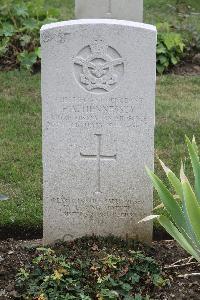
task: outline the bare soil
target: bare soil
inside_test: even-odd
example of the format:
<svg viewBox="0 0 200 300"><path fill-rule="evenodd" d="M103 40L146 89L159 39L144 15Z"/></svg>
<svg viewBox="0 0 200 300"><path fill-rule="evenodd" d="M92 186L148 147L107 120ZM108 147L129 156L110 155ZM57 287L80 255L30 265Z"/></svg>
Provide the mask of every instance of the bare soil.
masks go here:
<svg viewBox="0 0 200 300"><path fill-rule="evenodd" d="M170 279L170 285L158 291L158 293L154 299L166 299L187 300L200 299L200 275L195 275L192 273L200 273L200 265L192 259L188 265L188 260L184 262L184 258L188 258L188 254L178 246L176 242L171 240L166 240L164 241L157 241L153 242L152 247L147 251L147 255L152 256L162 267L166 277ZM15 278L17 271L20 268L31 261L34 255L34 251L27 251L31 248L36 247L42 243L42 240L35 240L27 241L9 239L0 241L0 300L12 299L11 300L17 299L17 293L15 289ZM177 267L173 265L176 261L182 260L178 264L182 266Z"/></svg>
<svg viewBox="0 0 200 300"><path fill-rule="evenodd" d="M197 53L197 54L193 56L189 56L187 57L182 61L178 64L173 67L169 72L170 73L177 75L187 75L196 76L200 75L200 53Z"/></svg>

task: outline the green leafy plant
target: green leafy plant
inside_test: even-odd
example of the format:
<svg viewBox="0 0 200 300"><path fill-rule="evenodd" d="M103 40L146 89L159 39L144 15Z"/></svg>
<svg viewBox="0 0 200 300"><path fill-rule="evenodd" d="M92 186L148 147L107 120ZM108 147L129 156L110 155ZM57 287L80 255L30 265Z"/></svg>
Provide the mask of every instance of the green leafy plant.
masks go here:
<svg viewBox="0 0 200 300"><path fill-rule="evenodd" d="M179 62L183 56L185 44L184 44L182 36L179 33L171 31L171 29L168 23L160 23L158 24L157 25L158 33L157 48L156 53L157 51L157 71L160 75L161 74L166 71L171 67Z"/></svg>
<svg viewBox="0 0 200 300"><path fill-rule="evenodd" d="M177 195L173 195L166 186L154 173L147 169L147 171L158 194L163 204L169 215L169 218L164 215L153 215L141 220L146 221L156 218L160 223L173 238L191 255L198 261L200 262L200 162L198 152L198 148L194 137L192 143L187 136L186 138L186 142L189 153L195 179L194 190L185 174L183 165L182 163L180 174L180 179L167 167L160 161L163 168L172 187L176 194Z"/></svg>
<svg viewBox="0 0 200 300"><path fill-rule="evenodd" d="M193 5L190 5L189 1L185 0L177 0L172 4L167 4L170 9L172 14L175 14L176 18L176 22L173 23L173 27L176 31L176 32L180 33L184 40L185 46L184 51L186 55L186 58L189 62L197 52L198 54L200 50L200 41L199 28L199 24L198 20L200 15L199 11L196 10Z"/></svg>
<svg viewBox="0 0 200 300"><path fill-rule="evenodd" d="M199 29L197 25L198 24L194 24L187 21L187 18L181 17L180 16L179 21L175 26L176 31L179 32L184 39L185 46L184 51L187 57L191 60L195 54L200 52L200 38Z"/></svg>
<svg viewBox="0 0 200 300"><path fill-rule="evenodd" d="M40 248L37 249L35 257L29 266L20 270L17 276L17 288L22 299L48 300L63 299L80 299L87 300L96 299L103 300L114 299L147 300L151 298L147 294L155 289L163 286L169 281L163 278L160 268L152 258L145 256L142 252L122 249L115 246L111 251L106 248L106 241L104 240L102 250L97 242L89 248L78 250L80 253L75 249L69 252L61 243L60 249ZM88 245L87 238L85 238L84 244ZM64 254L59 252L63 249Z"/></svg>
<svg viewBox="0 0 200 300"><path fill-rule="evenodd" d="M54 9L44 10L44 0L27 1L19 0L2 0L0 10L0 63L2 69L9 69L19 67L31 70L33 66L36 66L40 64L40 52L39 31L42 25L48 23L56 21L59 15L58 10Z"/></svg>

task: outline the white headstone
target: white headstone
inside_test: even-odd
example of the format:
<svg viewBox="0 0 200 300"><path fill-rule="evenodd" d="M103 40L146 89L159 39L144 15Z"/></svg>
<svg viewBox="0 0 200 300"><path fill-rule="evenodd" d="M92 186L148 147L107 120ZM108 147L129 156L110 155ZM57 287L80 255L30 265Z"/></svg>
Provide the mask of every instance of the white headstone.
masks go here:
<svg viewBox="0 0 200 300"><path fill-rule="evenodd" d="M126 21L108 20L79 20L51 24L43 26L41 30L42 58L43 136L44 199L44 238L45 244L60 239L71 239L92 234L104 236L110 234L123 237L136 237L147 242L151 240L152 232L152 227L149 223L138 224L139 220L151 213L152 207L152 187L149 179L145 171L145 164L153 169L154 145L154 115L156 48L156 30L154 26Z"/></svg>
<svg viewBox="0 0 200 300"><path fill-rule="evenodd" d="M108 18L124 20L129 20L137 22L143 22L143 0L75 0L75 15L77 19L102 18Z"/></svg>

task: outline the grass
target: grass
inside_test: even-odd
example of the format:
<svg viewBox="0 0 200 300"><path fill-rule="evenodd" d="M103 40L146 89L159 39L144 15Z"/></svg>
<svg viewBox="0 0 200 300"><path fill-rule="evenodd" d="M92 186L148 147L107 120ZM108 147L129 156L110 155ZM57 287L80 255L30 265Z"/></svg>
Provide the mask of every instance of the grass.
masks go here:
<svg viewBox="0 0 200 300"><path fill-rule="evenodd" d="M51 7L57 8L61 11L60 12L61 19L65 20L68 19L73 19L74 17L74 0L45 0L46 5L45 5L47 9Z"/></svg>
<svg viewBox="0 0 200 300"><path fill-rule="evenodd" d="M15 226L34 227L41 226L42 222L42 170L41 147L41 111L40 88L40 74L32 76L26 72L13 71L6 73L0 73L0 160L0 192L9 195L10 201L0 202L0 226ZM200 102L198 98L200 91L200 78L196 77L164 76L158 79L157 89L156 110L156 153L174 170L178 173L180 159L185 157L184 136L186 132L191 137L194 133L200 145L199 120ZM144 8L145 22L154 23L161 21L167 21L176 22L177 16L168 4L174 6L176 0L144 0ZM64 20L69 19L74 17L74 0L46 0L46 7L56 7L60 9L61 17ZM188 0L194 11L200 12L200 1L192 0ZM187 20L187 22L200 24L198 16L190 16ZM159 175L164 176L159 166L156 161L156 171ZM158 201L155 195L155 203Z"/></svg>
<svg viewBox="0 0 200 300"><path fill-rule="evenodd" d="M177 19L176 6L177 0L144 0L144 18L145 22L155 24L158 22L169 22L173 24L177 22L178 18ZM200 1L192 0L186 0L185 3L190 6L190 11L193 13L189 16L185 17L184 23L191 24L197 25L200 29L200 22L199 17L200 16L195 13L200 13ZM188 10L185 10L185 5L181 5L177 6L179 7L179 11L183 13ZM181 2L180 0L178 1Z"/></svg>
<svg viewBox="0 0 200 300"><path fill-rule="evenodd" d="M158 161L157 156L163 160L167 165L171 169L179 176L181 163L181 159L185 163L187 174L193 182L192 171L189 167L189 159L187 149L185 143L185 134L191 139L194 134L200 148L200 103L199 99L200 91L200 77L178 76L167 76L159 77L157 84L156 111L155 149L156 147L155 160L155 171L167 184L167 181L163 171ZM159 201L155 193L154 201L156 206Z"/></svg>
<svg viewBox="0 0 200 300"><path fill-rule="evenodd" d="M10 201L0 202L0 226L7 225L35 227L42 225L42 171L41 148L41 111L40 88L40 74L35 75L31 75L27 72L12 71L8 72L0 73L0 129L1 133L0 142L0 192L10 196ZM172 76L168 75L159 78L157 84L156 113L156 133L155 137L156 153L165 161L167 165L178 173L180 165L180 158L184 159L187 152L184 145L184 135L187 134L190 138L194 133L200 145L200 118L199 114L200 110L200 103L199 99L200 89L200 77L190 77ZM156 171L159 175L164 176L159 166L156 162ZM155 196L155 201L157 204L157 199Z"/></svg>
<svg viewBox="0 0 200 300"><path fill-rule="evenodd" d="M0 73L0 133L1 131L0 140L0 191L8 195L12 200L0 203L0 225L5 224L29 225L41 223L42 218L41 185L42 170L41 165L41 108L40 91L39 86L40 82L39 75L33 77L27 73L16 72Z"/></svg>

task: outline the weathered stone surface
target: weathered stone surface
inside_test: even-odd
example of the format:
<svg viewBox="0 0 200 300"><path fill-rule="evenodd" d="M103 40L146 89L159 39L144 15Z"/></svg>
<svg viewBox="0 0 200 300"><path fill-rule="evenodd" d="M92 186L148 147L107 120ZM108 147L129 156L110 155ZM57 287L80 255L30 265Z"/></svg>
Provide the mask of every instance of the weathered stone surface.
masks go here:
<svg viewBox="0 0 200 300"><path fill-rule="evenodd" d="M143 22L143 0L75 0L75 14L76 18L80 19L99 18L108 18L123 20L129 20L137 22Z"/></svg>
<svg viewBox="0 0 200 300"><path fill-rule="evenodd" d="M139 220L151 213L152 205L152 187L145 170L145 165L153 168L154 144L154 119L156 30L154 26L125 21L109 20L79 20L52 24L43 26L41 30L42 58L43 136L44 199L44 238L45 244L60 239L68 239L75 238L85 235L107 235L111 234L124 237L138 237L142 240L151 241L152 231L152 224L138 224Z"/></svg>

